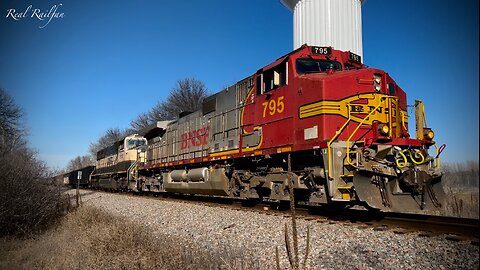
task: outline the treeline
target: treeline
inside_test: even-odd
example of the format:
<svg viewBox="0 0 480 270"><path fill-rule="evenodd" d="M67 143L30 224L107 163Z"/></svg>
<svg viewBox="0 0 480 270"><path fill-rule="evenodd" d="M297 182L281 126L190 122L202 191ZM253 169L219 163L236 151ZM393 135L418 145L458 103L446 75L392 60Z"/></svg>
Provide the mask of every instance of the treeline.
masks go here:
<svg viewBox="0 0 480 270"><path fill-rule="evenodd" d="M38 159L36 153L27 146L26 131L24 124L24 112L15 102L13 98L4 90L0 88L0 205L0 236L7 235L24 235L41 230L56 222L63 214L68 202L61 192L60 187L49 185L49 170L45 163Z"/></svg>
<svg viewBox="0 0 480 270"><path fill-rule="evenodd" d="M177 81L175 85L171 89L169 94L165 100L160 101L149 110L141 113L131 121L129 127L122 129L117 127L113 128L109 128L99 137L97 141L91 143L89 147L89 153L83 156L78 156L70 160L65 170L66 172L82 168L91 165L95 165L96 153L100 150L107 147L129 135L136 133L159 121L176 119L181 112L190 111L192 112L200 109L203 101L207 97L208 91L203 81L192 78L186 78Z"/></svg>
<svg viewBox="0 0 480 270"><path fill-rule="evenodd" d="M453 192L473 191L474 190L478 191L479 185L479 166L478 161L466 161L461 163L455 162L446 163L442 165L442 169L445 173L445 174L442 180L443 181L443 185L446 191Z"/></svg>

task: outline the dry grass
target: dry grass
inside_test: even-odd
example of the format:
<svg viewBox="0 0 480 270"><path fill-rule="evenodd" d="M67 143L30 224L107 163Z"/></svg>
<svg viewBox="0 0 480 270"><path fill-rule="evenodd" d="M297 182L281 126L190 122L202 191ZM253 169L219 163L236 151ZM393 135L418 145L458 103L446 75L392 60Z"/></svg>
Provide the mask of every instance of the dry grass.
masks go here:
<svg viewBox="0 0 480 270"><path fill-rule="evenodd" d="M479 166L478 162L472 161L468 161L463 163L447 163L443 165L443 169L445 172L445 176L442 181L447 197L446 199L445 214L451 216L479 219Z"/></svg>
<svg viewBox="0 0 480 270"><path fill-rule="evenodd" d="M472 218L479 219L479 195L478 191L477 192L455 193L447 194L445 212L446 216L451 216L468 218Z"/></svg>
<svg viewBox="0 0 480 270"><path fill-rule="evenodd" d="M210 251L199 248L193 244L168 236L155 236L145 228L109 214L95 208L81 207L76 211L68 214L63 222L57 228L37 237L24 240L9 238L0 239L0 245L4 248L0 249L0 269L259 269L258 265L242 253L227 250L215 251Z"/></svg>

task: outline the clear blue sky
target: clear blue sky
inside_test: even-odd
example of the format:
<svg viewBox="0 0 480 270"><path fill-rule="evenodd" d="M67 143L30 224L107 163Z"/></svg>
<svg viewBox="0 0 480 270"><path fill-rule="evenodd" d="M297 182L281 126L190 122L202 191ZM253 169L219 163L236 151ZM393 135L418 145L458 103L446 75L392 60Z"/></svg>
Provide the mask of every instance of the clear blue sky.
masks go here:
<svg viewBox="0 0 480 270"><path fill-rule="evenodd" d="M74 156L87 154L89 144L97 139L109 127L125 128L139 113L147 111L158 101L164 99L177 80L187 77L194 77L204 81L212 93L249 75L278 57L293 49L292 14L276 0L222 1L153 1L91 1L67 0L49 1L27 0L0 1L0 87L6 89L25 110L30 144L50 166L62 168ZM443 156L446 161L479 160L479 29L478 0L442 1L394 0L367 0L362 9L363 31L363 61L369 66L381 68L390 73L408 94L410 104L417 98L425 101L428 123L436 132L436 141L448 144ZM42 28L46 21L28 17L15 20L7 17L8 9L25 10L29 5L44 12L56 4L62 4L56 12L64 12L64 18L55 18Z"/></svg>

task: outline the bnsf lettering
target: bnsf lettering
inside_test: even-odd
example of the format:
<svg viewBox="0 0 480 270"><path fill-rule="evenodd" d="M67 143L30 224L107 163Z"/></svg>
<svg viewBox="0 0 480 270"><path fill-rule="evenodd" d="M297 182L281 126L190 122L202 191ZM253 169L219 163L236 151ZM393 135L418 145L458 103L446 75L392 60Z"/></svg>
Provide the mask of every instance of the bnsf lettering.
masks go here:
<svg viewBox="0 0 480 270"><path fill-rule="evenodd" d="M361 104L356 105L358 104L352 105L351 103L350 107L350 111L353 113L365 113L367 114L374 110L375 110L376 106L365 105ZM378 107L375 112L389 114L388 109L389 108Z"/></svg>
<svg viewBox="0 0 480 270"><path fill-rule="evenodd" d="M196 130L195 130L181 134L181 149L186 149L191 147L192 146L200 146L208 144L209 131L210 127L204 127Z"/></svg>

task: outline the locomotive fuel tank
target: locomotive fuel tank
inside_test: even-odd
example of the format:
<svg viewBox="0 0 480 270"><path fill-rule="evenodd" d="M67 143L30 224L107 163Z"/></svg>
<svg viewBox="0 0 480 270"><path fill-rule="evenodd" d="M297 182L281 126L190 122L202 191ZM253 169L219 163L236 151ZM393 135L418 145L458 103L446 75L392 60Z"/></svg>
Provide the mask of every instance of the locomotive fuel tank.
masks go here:
<svg viewBox="0 0 480 270"><path fill-rule="evenodd" d="M184 170L174 170L171 172L166 172L162 175L165 187L165 191L175 193L198 194L206 195L229 196L231 193L229 187L229 180L226 175L224 167L218 169L202 167L190 170L188 172Z"/></svg>

